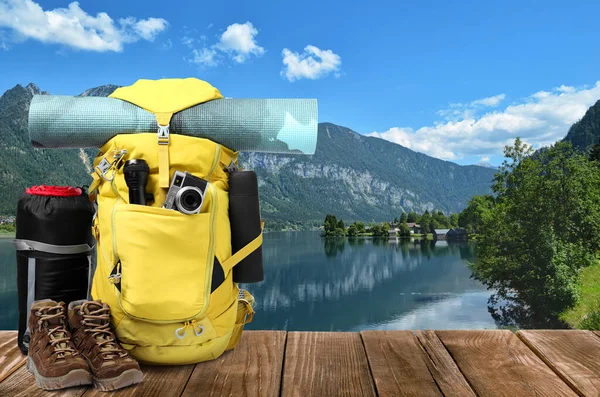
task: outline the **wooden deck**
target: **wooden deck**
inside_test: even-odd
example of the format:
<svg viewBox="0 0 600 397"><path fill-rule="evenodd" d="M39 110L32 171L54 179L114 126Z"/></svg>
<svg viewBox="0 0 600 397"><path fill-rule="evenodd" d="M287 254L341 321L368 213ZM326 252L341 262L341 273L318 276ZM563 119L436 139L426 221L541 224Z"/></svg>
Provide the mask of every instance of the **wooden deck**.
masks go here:
<svg viewBox="0 0 600 397"><path fill-rule="evenodd" d="M236 349L211 362L175 367L143 367L144 380L141 384L112 393L102 393L88 387L79 387L51 393L36 388L33 376L25 369L25 358L17 349L15 331L0 331L0 396L99 396L112 394L120 396L298 396L332 397L337 396L513 396L600 396L600 334L589 331L520 331L515 333L499 331L367 331L359 333L295 332L273 331L245 331L242 340Z"/></svg>

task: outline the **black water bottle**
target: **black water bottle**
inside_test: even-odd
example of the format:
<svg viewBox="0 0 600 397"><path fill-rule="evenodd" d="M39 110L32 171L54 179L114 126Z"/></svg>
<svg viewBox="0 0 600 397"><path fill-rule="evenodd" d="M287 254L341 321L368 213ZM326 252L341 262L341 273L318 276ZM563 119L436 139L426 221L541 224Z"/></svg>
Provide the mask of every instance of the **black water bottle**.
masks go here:
<svg viewBox="0 0 600 397"><path fill-rule="evenodd" d="M123 170L125 178L129 191L129 203L132 204L146 205L146 187L148 182L149 168L146 162L142 159L131 159L125 163Z"/></svg>
<svg viewBox="0 0 600 397"><path fill-rule="evenodd" d="M258 180L255 172L248 170L237 170L231 172L229 178L229 212L232 236L232 255L237 252L260 235L261 231L261 221L258 188ZM264 280L263 265L262 244L233 268L233 281L237 283L256 283Z"/></svg>

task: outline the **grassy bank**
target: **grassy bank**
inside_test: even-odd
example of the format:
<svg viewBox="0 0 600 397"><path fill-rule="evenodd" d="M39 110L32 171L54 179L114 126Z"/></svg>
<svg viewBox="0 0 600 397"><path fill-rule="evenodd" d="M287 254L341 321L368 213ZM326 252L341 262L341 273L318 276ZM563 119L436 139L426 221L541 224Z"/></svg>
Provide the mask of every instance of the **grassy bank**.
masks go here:
<svg viewBox="0 0 600 397"><path fill-rule="evenodd" d="M560 318L568 323L571 327L581 329L589 329L600 330L600 263L584 269L581 274L579 289L580 296L575 307L563 313Z"/></svg>
<svg viewBox="0 0 600 397"><path fill-rule="evenodd" d="M14 238L15 236L15 232L11 232L3 231L0 230L0 238Z"/></svg>

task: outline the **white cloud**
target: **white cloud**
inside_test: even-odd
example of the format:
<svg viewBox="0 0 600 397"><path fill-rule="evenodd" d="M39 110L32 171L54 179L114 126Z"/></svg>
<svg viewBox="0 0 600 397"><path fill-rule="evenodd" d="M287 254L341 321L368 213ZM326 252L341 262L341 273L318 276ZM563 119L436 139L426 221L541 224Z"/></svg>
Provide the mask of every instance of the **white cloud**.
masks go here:
<svg viewBox="0 0 600 397"><path fill-rule="evenodd" d="M341 57L330 50L322 50L313 45L309 45L304 48L304 52L301 54L294 52L284 47L282 53L284 68L281 72L290 82L304 78L311 79L318 79L324 77L334 71L336 77L340 77L339 70L341 63Z"/></svg>
<svg viewBox="0 0 600 397"><path fill-rule="evenodd" d="M95 16L91 16L81 9L78 2L71 2L67 8L57 8L49 10L45 10L38 4L31 0L0 0L0 27L11 29L16 35L18 39L33 39L45 43L66 45L78 49L93 51L112 51L119 52L123 50L123 45L141 40L153 41L156 36L167 28L168 22L161 18L151 18L139 20L133 17L122 18L116 23L106 12L100 12Z"/></svg>
<svg viewBox="0 0 600 397"><path fill-rule="evenodd" d="M502 156L504 145L511 144L518 135L526 142L537 148L550 145L563 138L571 125L580 119L585 113L600 97L600 80L594 86L578 88L563 85L549 92L541 91L503 109L484 113L480 115L468 114L464 117L456 120L435 122L431 125L416 129L395 127L383 132L373 132L367 135L388 140L420 152L443 159L454 160L470 156L488 156L493 155Z"/></svg>
<svg viewBox="0 0 600 397"><path fill-rule="evenodd" d="M224 52L228 53L237 63L243 63L249 55L253 54L257 56L260 56L264 54L265 50L257 44L255 37L258 33L258 30L253 26L251 22L247 22L244 24L240 24L236 23L228 26L225 32L221 35L220 42L217 44L217 48Z"/></svg>
<svg viewBox="0 0 600 397"><path fill-rule="evenodd" d="M505 94L499 94L499 95L488 97L473 101L471 103L472 106L476 106L481 105L489 107L496 107L505 98Z"/></svg>
<svg viewBox="0 0 600 397"><path fill-rule="evenodd" d="M202 64L208 66L216 66L217 64L216 55L217 57L217 52L213 49L203 48L199 50L195 49L192 51L193 59L190 60L190 62L198 64Z"/></svg>
<svg viewBox="0 0 600 397"><path fill-rule="evenodd" d="M482 156L480 160L480 163L489 163L490 161L490 157L488 156Z"/></svg>
<svg viewBox="0 0 600 397"><path fill-rule="evenodd" d="M237 63L243 63L253 55L260 58L266 51L264 48L258 45L256 38L258 31L250 21L243 24L236 23L229 25L219 38L218 42L211 46L200 49L193 49L192 54L194 55L190 62L207 66L215 66L219 64L221 58L225 55ZM187 35L181 41L192 48L195 40ZM202 35L201 40L206 42L206 36ZM210 24L207 29L211 28L213 24Z"/></svg>

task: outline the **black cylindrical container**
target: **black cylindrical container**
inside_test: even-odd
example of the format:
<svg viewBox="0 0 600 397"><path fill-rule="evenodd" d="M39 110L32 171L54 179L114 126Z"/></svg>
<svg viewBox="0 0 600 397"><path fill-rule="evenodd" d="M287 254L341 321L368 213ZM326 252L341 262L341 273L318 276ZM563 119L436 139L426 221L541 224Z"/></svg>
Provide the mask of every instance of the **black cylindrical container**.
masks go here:
<svg viewBox="0 0 600 397"><path fill-rule="evenodd" d="M261 231L261 221L258 190L258 183L256 173L249 170L239 170L230 172L229 181L229 214L231 226L232 238L232 255L237 252L260 235ZM253 283L263 281L264 277L263 268L263 264L262 245L234 267L233 272L233 281L237 283Z"/></svg>
<svg viewBox="0 0 600 397"><path fill-rule="evenodd" d="M31 304L34 300L50 299L67 304L71 301L88 298L92 275L92 254L95 244L91 230L92 220L95 210L86 193L80 188L48 186L37 186L28 189L19 199L17 209L15 242L17 261L17 281L19 317L18 346L23 353L27 355L29 340L28 317Z"/></svg>

